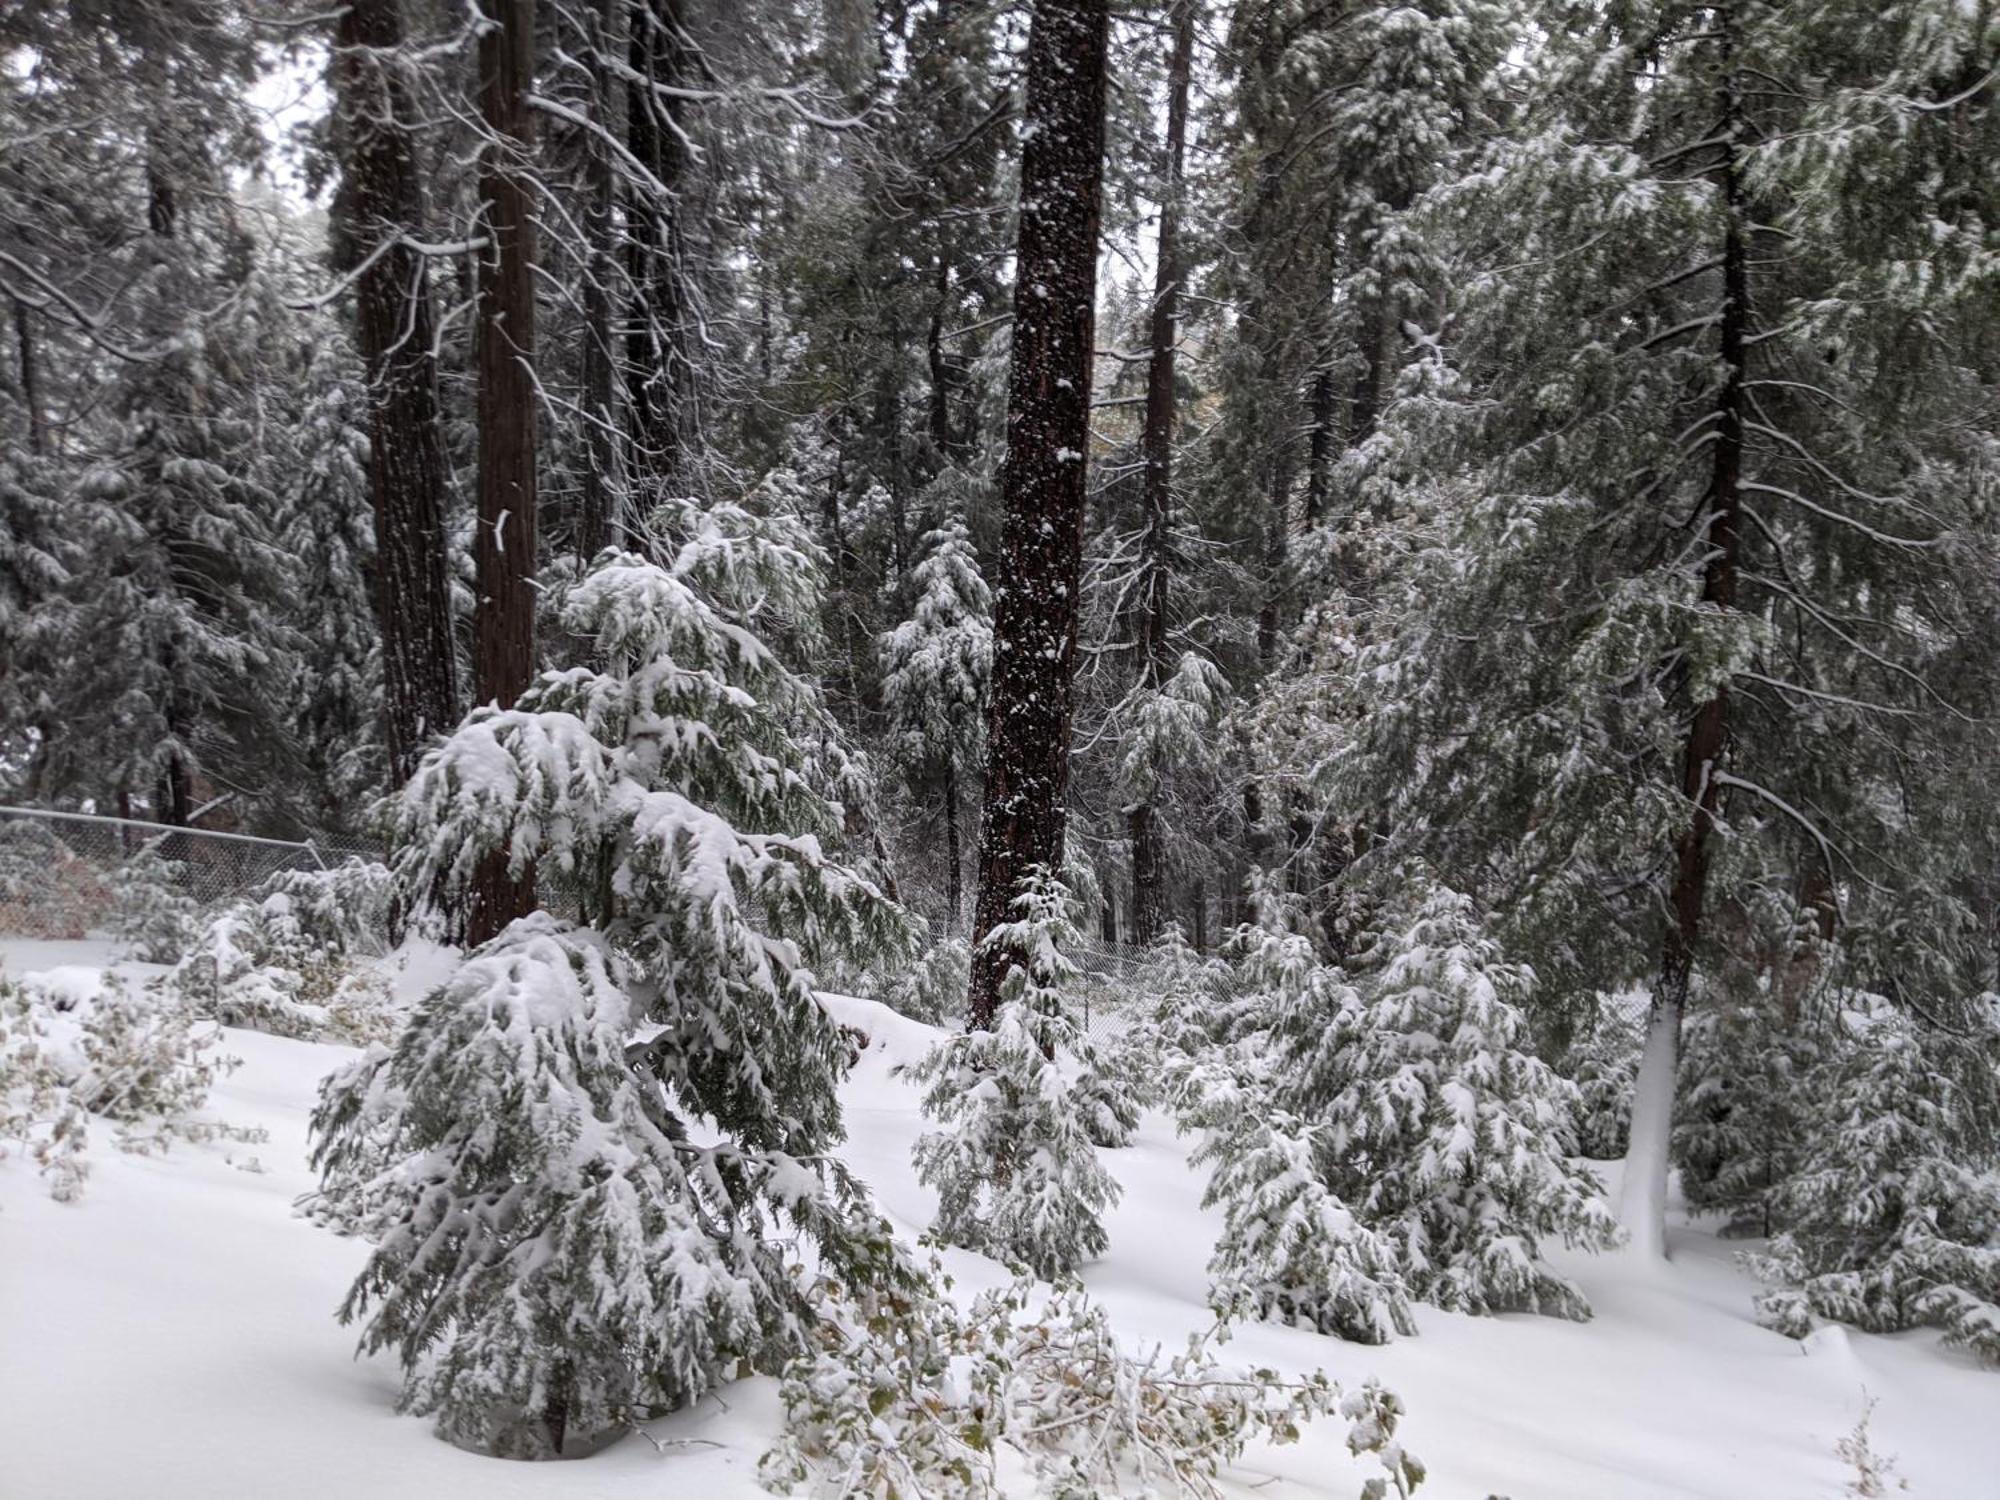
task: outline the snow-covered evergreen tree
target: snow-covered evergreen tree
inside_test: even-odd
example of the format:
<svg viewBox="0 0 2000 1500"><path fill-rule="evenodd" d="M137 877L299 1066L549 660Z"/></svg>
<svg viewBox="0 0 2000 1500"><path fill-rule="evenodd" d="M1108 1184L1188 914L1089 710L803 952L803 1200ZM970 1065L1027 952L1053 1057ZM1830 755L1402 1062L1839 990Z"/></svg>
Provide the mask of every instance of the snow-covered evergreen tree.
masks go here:
<svg viewBox="0 0 2000 1500"><path fill-rule="evenodd" d="M943 1042L910 1072L927 1086L923 1110L942 1127L919 1138L914 1154L919 1179L940 1195L935 1231L944 1240L1026 1267L1048 1281L1067 1279L1108 1244L1100 1216L1119 1199L1119 1187L1098 1159L1089 1124L1104 1110L1081 1034L1063 996L1078 972L1065 950L1078 940L1069 913L1070 891L1059 879L1041 870L1016 901L1017 918L995 929L989 938L1021 956L1008 971L993 1028L966 1031Z"/></svg>
<svg viewBox="0 0 2000 1500"><path fill-rule="evenodd" d="M1576 1090L1529 1051L1525 1013L1533 975L1506 961L1465 898L1420 876L1372 946L1366 971L1352 976L1317 962L1305 937L1268 928L1248 928L1235 939L1267 1028L1236 1072L1236 1095L1209 1093L1195 1119L1212 1132L1199 1154L1217 1165L1209 1200L1223 1204L1229 1227L1216 1256L1217 1296L1230 1306L1250 1305L1353 1337L1376 1339L1407 1322L1402 1296L1473 1314L1525 1309L1581 1319L1589 1314L1581 1293L1540 1260L1544 1240L1604 1248L1618 1233L1594 1177L1571 1161Z"/></svg>
<svg viewBox="0 0 2000 1500"><path fill-rule="evenodd" d="M935 790L940 797L943 828L947 934L955 934L961 919L963 794L971 790L984 743L986 699L992 664L992 599L963 522L952 520L926 537L927 552L912 576L916 599L910 617L880 639L883 701L896 732L899 756L913 791L922 798Z"/></svg>
<svg viewBox="0 0 2000 1500"><path fill-rule="evenodd" d="M1572 1046L1569 1074L1577 1089L1576 1135L1580 1155L1597 1160L1615 1160L1624 1157L1629 1143L1630 1121L1642 1038L1638 1022L1643 1010L1644 999L1627 994L1599 994L1587 1034Z"/></svg>
<svg viewBox="0 0 2000 1500"><path fill-rule="evenodd" d="M1990 1363L2000 1364L2000 1115L2000 1073L1995 1066L1995 1015L1980 1017L1970 1039L1930 1030L1880 997L1849 993L1833 1024L1834 1038L1804 1084L1809 1104L1797 1138L1797 1163L1772 1193L1772 1212L1784 1229L1752 1266L1779 1287L1759 1300L1765 1323L1795 1337L1804 1337L1820 1317L1883 1333L1929 1325Z"/></svg>
<svg viewBox="0 0 2000 1500"><path fill-rule="evenodd" d="M163 856L158 838L147 843L113 870L106 881L110 902L110 928L114 936L127 945L133 957L149 963L176 963L196 935L201 904L187 889L185 863Z"/></svg>
<svg viewBox="0 0 2000 1500"><path fill-rule="evenodd" d="M326 1085L316 1123L324 1217L368 1231L379 1243L347 1306L369 1347L395 1347L405 1364L407 1400L465 1439L541 1455L651 1409L680 1405L727 1378L743 1358L769 1368L798 1346L807 1314L776 1230L803 1233L829 1269L873 1277L898 1275L885 1225L828 1149L841 1135L835 1086L847 1054L813 992L815 962L877 958L908 940L904 920L878 890L826 852L839 827L809 778L800 733L823 722L817 696L749 627L812 609L817 561L786 519L688 502L655 529L681 539L664 563L608 552L567 596L564 619L603 665L545 673L511 710L478 709L427 756L397 805L405 894L463 893L486 855L498 853L583 917L573 929L537 915L507 929L419 1008L391 1052L377 1048Z"/></svg>

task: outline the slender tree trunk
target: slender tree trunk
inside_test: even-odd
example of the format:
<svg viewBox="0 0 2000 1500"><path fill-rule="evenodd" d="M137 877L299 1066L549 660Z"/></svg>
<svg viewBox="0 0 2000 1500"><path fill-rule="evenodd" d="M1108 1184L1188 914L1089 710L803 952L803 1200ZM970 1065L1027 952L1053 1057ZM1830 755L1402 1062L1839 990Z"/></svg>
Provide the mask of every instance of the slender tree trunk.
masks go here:
<svg viewBox="0 0 2000 1500"><path fill-rule="evenodd" d="M627 104L627 145L634 160L650 175L653 184L635 188L627 203L629 272L634 298L627 330L626 378L635 476L644 476L643 493L653 500L686 491L688 479L684 409L690 375L685 279L684 204L688 159L671 91L695 86L695 60L685 32L680 0L639 0L629 41L630 68L644 81L630 85ZM651 506L643 503L631 523L643 533Z"/></svg>
<svg viewBox="0 0 2000 1500"><path fill-rule="evenodd" d="M940 252L935 268L934 297L926 334L926 353L929 382L928 427L937 465L941 468L959 456L951 416L951 401L954 382L953 369L944 348L945 312L950 290L950 270L944 255Z"/></svg>
<svg viewBox="0 0 2000 1500"><path fill-rule="evenodd" d="M399 0L350 0L337 24L333 65L337 129L342 137L344 178L335 210L338 258L345 267L361 267L355 282L356 341L369 379L369 475L376 547L373 600L382 646L388 775L393 785L409 779L425 740L451 726L460 713L454 638L448 591L445 522L448 470L441 437L433 314L425 258L401 238L420 237L424 204L415 146L405 124L415 112L400 79L379 60L404 44Z"/></svg>
<svg viewBox="0 0 2000 1500"><path fill-rule="evenodd" d="M1256 642L1260 669L1267 673L1275 664L1282 622L1281 613L1289 559L1289 519L1292 472L1289 456L1282 453L1275 460L1270 482L1267 528L1265 539L1267 579L1266 595L1257 617Z"/></svg>
<svg viewBox="0 0 2000 1500"><path fill-rule="evenodd" d="M1006 452L1001 481L1005 518L996 616L988 763L981 821L979 882L968 1021L974 1029L991 1026L1001 983L1017 957L984 944L986 935L1011 916L1014 899L1032 867L1061 868L1065 830L1087 469L1109 0L1036 0L1027 49L1027 135L1022 157Z"/></svg>
<svg viewBox="0 0 2000 1500"><path fill-rule="evenodd" d="M1665 1255L1664 1218L1680 1027L1705 914L1713 832L1719 820L1722 788L1718 776L1729 739L1729 693L1725 683L1696 707L1682 757L1682 790L1693 814L1675 842L1670 917L1638 1080L1623 1188L1622 1219L1638 1252L1657 1259ZM1726 212L1721 347L1725 376L1719 403L1712 476L1706 505L1709 551L1703 574L1702 602L1707 611L1726 614L1734 610L1740 551L1741 488L1746 394L1747 329L1750 300L1737 136L1740 109L1731 55L1732 19L1724 13L1724 153L1721 182Z"/></svg>
<svg viewBox="0 0 2000 1500"><path fill-rule="evenodd" d="M21 299L13 298L12 308L16 334L21 394L26 416L29 452L39 455L47 449L46 422L40 394L39 369L30 310Z"/></svg>
<svg viewBox="0 0 2000 1500"><path fill-rule="evenodd" d="M616 192L610 144L594 135L586 140L586 200L582 219L589 255L581 298L583 319L580 371L585 421L586 472L577 523L576 552L586 562L611 543L620 519L616 413L613 287L616 223ZM599 58L617 57L623 0L599 0L596 13L588 18L588 45ZM617 134L617 91L609 69L601 64L594 70L591 103L595 123L608 134Z"/></svg>
<svg viewBox="0 0 2000 1500"><path fill-rule="evenodd" d="M1331 360L1322 362L1313 375L1309 393L1310 431L1304 522L1309 532L1325 520L1332 485L1333 458L1336 444L1336 390Z"/></svg>
<svg viewBox="0 0 2000 1500"><path fill-rule="evenodd" d="M944 767L943 814L945 823L947 870L947 934L958 934L962 918L962 864L958 775L955 761L948 759Z"/></svg>
<svg viewBox="0 0 2000 1500"><path fill-rule="evenodd" d="M1180 218L1194 17L1194 0L1176 0L1168 82L1168 108L1154 298L1151 309L1148 378L1142 445L1146 529L1143 541L1144 598L1139 647L1140 688L1157 689L1166 671L1168 611L1171 580L1172 468L1176 420L1176 352L1183 270L1180 246ZM1128 812L1133 886L1133 941L1150 943L1160 928L1163 911L1163 858L1159 843L1159 822L1149 794ZM1151 780L1156 788L1161 767L1154 765Z"/></svg>
<svg viewBox="0 0 2000 1500"><path fill-rule="evenodd" d="M529 683L534 667L537 472L535 387L534 210L529 164L534 132L527 102L533 79L533 0L484 0L494 24L479 41L480 109L488 136L481 159L480 202L488 246L482 253L476 331L479 502L475 557L478 592L474 622L477 689L480 701L510 708ZM503 853L481 862L467 919L467 939L482 943L534 907L534 873L510 874Z"/></svg>

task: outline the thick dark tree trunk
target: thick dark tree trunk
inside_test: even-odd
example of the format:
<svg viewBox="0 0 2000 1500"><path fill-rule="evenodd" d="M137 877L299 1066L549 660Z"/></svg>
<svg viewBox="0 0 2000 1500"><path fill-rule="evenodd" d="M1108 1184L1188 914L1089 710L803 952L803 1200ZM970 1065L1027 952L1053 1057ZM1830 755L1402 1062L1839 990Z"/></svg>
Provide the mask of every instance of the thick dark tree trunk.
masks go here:
<svg viewBox="0 0 2000 1500"><path fill-rule="evenodd" d="M1154 295L1150 323L1150 357L1142 444L1146 529L1142 545L1144 589L1139 647L1140 686L1157 689L1166 671L1168 613L1171 578L1172 466L1176 419L1176 351L1183 268L1180 247L1180 215L1194 19L1194 0L1176 0L1168 82L1168 109ZM1160 929L1163 912L1164 861L1159 841L1159 822L1149 796L1128 811L1133 886L1133 941L1148 944Z"/></svg>
<svg viewBox="0 0 2000 1500"><path fill-rule="evenodd" d="M369 381L370 486L376 544L374 605L382 646L388 774L393 785L408 780L426 740L450 727L460 710L447 576L445 521L448 470L442 444L435 355L435 331L425 258L402 239L420 236L424 202L415 147L406 125L415 111L396 72L377 61L404 43L399 0L350 0L337 22L333 71L344 171L336 210L338 258L345 267L361 267L355 282L356 341Z"/></svg>
<svg viewBox="0 0 2000 1500"><path fill-rule="evenodd" d="M1705 915L1713 835L1720 818L1723 785L1719 777L1729 740L1729 691L1725 682L1695 708L1683 754L1680 785L1692 813L1674 846L1674 873L1669 895L1670 916L1637 1087L1622 1206L1623 1221L1641 1254L1664 1256L1664 1208L1680 1026ZM1702 602L1707 612L1728 613L1735 607L1741 540L1741 497L1750 289L1736 128L1741 109L1729 55L1733 26L1725 11L1724 159L1719 176L1726 213L1720 341L1725 376L1717 408L1713 465L1706 503L1708 554L1703 573Z"/></svg>
<svg viewBox="0 0 2000 1500"><path fill-rule="evenodd" d="M1087 468L1109 0L1037 0L1027 48L1027 134L1022 159L1006 451L1001 482L1005 516L997 602L988 763L982 812L975 942L968 1020L975 1029L991 1025L1001 984L1016 956L984 945L985 934L1012 916L1012 903L1033 867L1060 868L1065 834Z"/></svg>
<svg viewBox="0 0 2000 1500"><path fill-rule="evenodd" d="M533 75L533 0L484 0L492 26L479 41L480 108L487 134L479 178L481 217L489 244L481 254L475 353L478 382L478 521L475 544L476 590L474 656L479 700L510 708L529 683L534 667L537 472L535 387L534 206L529 164L534 138L528 101ZM470 944L483 942L534 907L533 873L509 874L504 856L496 854L481 862L465 933Z"/></svg>

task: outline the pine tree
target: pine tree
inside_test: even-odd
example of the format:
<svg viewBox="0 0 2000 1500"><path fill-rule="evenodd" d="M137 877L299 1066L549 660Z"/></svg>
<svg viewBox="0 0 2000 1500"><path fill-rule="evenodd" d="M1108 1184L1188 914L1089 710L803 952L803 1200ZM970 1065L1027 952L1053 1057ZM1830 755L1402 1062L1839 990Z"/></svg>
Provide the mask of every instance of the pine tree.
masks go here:
<svg viewBox="0 0 2000 1500"><path fill-rule="evenodd" d="M1759 1300L1760 1316L1769 1326L1797 1338L1810 1333L1816 1316L1883 1333L1929 1325L1990 1364L2000 1365L2000 1161L1994 1149L2000 1114L1990 1029L1968 1041L1925 1029L1879 997L1845 994L1827 1053L1803 1083L1812 1103L1798 1133L1799 1160L1773 1194L1772 1212L1784 1227L1766 1254L1751 1257L1753 1267L1779 1287Z"/></svg>
<svg viewBox="0 0 2000 1500"><path fill-rule="evenodd" d="M1099 1161L1086 1123L1101 1105L1090 1084L1091 1059L1063 994L1079 972L1065 951L1079 939L1069 914L1070 891L1059 879L1038 871L1016 903L1017 917L988 939L1024 956L1008 973L992 1027L965 1031L941 1043L911 1073L927 1086L923 1110L944 1128L919 1137L914 1154L919 1179L940 1194L935 1231L942 1239L1022 1266L1048 1281L1067 1280L1108 1245L1100 1216L1119 1199L1119 1188Z"/></svg>
<svg viewBox="0 0 2000 1500"><path fill-rule="evenodd" d="M1576 1090L1528 1051L1525 1014L1533 976L1505 959L1476 921L1468 899L1417 878L1402 915L1379 933L1362 970L1351 976L1317 962L1305 937L1272 928L1245 928L1235 940L1264 1035L1237 1073L1239 1096L1206 1098L1195 1120L1212 1132L1199 1154L1217 1166L1209 1197L1224 1204L1231 1228L1216 1255L1217 1296L1372 1341L1406 1322L1401 1296L1473 1313L1525 1310L1587 1318L1583 1295L1539 1259L1545 1239L1602 1249L1618 1234L1594 1177L1569 1161Z"/></svg>
<svg viewBox="0 0 2000 1500"><path fill-rule="evenodd" d="M962 914L961 791L977 764L984 744L986 700L992 661L991 597L963 524L953 520L926 538L927 553L912 575L917 597L911 617L880 639L883 702L901 741L901 756L913 791L919 795L935 785L941 795L945 840L946 934L956 934Z"/></svg>
<svg viewBox="0 0 2000 1500"><path fill-rule="evenodd" d="M813 995L813 966L884 958L909 936L879 890L826 852L839 833L834 811L809 780L800 729L823 721L817 696L748 625L812 612L817 561L786 520L687 501L662 529L685 538L667 566L610 552L567 596L562 620L603 665L545 673L512 709L479 708L427 757L396 808L405 894L459 896L489 859L515 874L529 867L583 922L573 929L536 915L509 927L417 1011L391 1054L377 1049L328 1086L316 1123L326 1216L377 1235L380 1245L349 1303L370 1347L396 1346L405 1362L410 1403L438 1413L445 1430L544 1453L643 1404L676 1406L726 1378L738 1357L769 1364L797 1345L806 1314L772 1222L811 1238L828 1267L867 1277L898 1275L883 1226L829 1149L841 1135L836 1088L846 1049ZM435 1221L454 1234L452 1262L415 1253L441 1203L455 1200L466 1213ZM535 1098L576 1122L577 1136L543 1138ZM510 1210L531 1195L548 1211L540 1220ZM453 1357L431 1367L422 1354L443 1338ZM599 1223L590 1212L609 1195L622 1206ZM501 1435L511 1410L526 1425Z"/></svg>

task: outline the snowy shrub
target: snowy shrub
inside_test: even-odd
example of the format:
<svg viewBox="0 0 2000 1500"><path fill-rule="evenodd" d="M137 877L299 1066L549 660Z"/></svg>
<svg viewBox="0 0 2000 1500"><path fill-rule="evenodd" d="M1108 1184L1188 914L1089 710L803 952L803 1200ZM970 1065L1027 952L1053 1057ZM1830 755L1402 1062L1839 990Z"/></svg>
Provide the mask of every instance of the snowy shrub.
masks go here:
<svg viewBox="0 0 2000 1500"><path fill-rule="evenodd" d="M1212 1136L1192 1159L1216 1164L1203 1204L1223 1206L1226 1221L1211 1264L1213 1306L1224 1316L1275 1320L1362 1343L1384 1343L1392 1334L1417 1332L1393 1247L1361 1222L1326 1185L1318 1165L1324 1150L1315 1133L1290 1116L1278 1114L1245 1120L1239 1133Z"/></svg>
<svg viewBox="0 0 2000 1500"><path fill-rule="evenodd" d="M1795 1166L1773 1193L1773 1213L1783 1228L1766 1253L1747 1257L1753 1269L1778 1286L1759 1300L1760 1319L1777 1331L1803 1338L1819 1317L1882 1333L1929 1325L1990 1363L2000 1364L2000 1160L1991 1038L1983 1049L1923 1028L1877 997L1853 996L1837 1022L1837 1036L1806 1082L1809 1100Z"/></svg>
<svg viewBox="0 0 2000 1500"><path fill-rule="evenodd" d="M51 1197L68 1202L79 1196L89 1168L84 1156L87 1139L87 1119L67 1085L76 1072L73 1049L64 1049L52 1032L42 1008L25 988L0 974L0 1159L11 1145L23 1150L49 1180Z"/></svg>
<svg viewBox="0 0 2000 1500"><path fill-rule="evenodd" d="M291 1037L364 1043L388 1038L396 1020L387 982L365 961L386 948L393 889L391 873L380 863L351 859L330 871L284 871L271 878L262 897L235 902L211 919L164 982L167 987L222 1023Z"/></svg>
<svg viewBox="0 0 2000 1500"><path fill-rule="evenodd" d="M1626 1155L1642 1040L1643 1003L1632 997L1599 993L1597 1008L1588 1033L1571 1048L1570 1073L1577 1090L1576 1135L1580 1155L1593 1160L1620 1160Z"/></svg>
<svg viewBox="0 0 2000 1500"><path fill-rule="evenodd" d="M397 1348L411 1371L404 1402L462 1444L529 1458L561 1452L566 1438L589 1439L714 1386L741 1361L765 1362L795 1346L803 1310L791 1270L755 1215L765 1206L810 1229L825 1208L819 1177L748 1152L690 1147L652 1082L630 1066L631 976L603 937L538 913L513 924L421 1003L391 1051L372 1053L330 1079L314 1122L319 1167L360 1202L355 1227L377 1246L342 1307L342 1319L365 1318L364 1349Z"/></svg>
<svg viewBox="0 0 2000 1500"><path fill-rule="evenodd" d="M908 951L909 925L877 889L825 850L839 834L837 813L816 789L798 733L828 723L815 690L781 663L746 623L810 615L816 561L782 519L689 504L659 530L680 539L666 565L608 552L565 597L564 623L602 665L545 673L510 710L477 709L427 755L396 806L404 893L463 901L485 857L500 853L580 918L572 927L540 913L510 925L417 1007L391 1048L375 1048L325 1086L313 1125L323 1189L310 1209L332 1225L358 1227L378 1245L345 1306L368 1348L394 1348L404 1364L406 1406L433 1414L446 1436L492 1450L544 1457L696 1398L750 1365L773 1370L802 1345L812 1318L791 1262L804 1242L827 1274L890 1281L907 1274L884 1222L830 1152L841 1132L836 1086L848 1051L814 994L814 965L882 963Z"/></svg>
<svg viewBox="0 0 2000 1500"><path fill-rule="evenodd" d="M963 938L946 936L929 945L913 963L900 967L879 986L879 999L898 1013L926 1024L937 1025L959 1017L964 1009L970 977L970 944Z"/></svg>
<svg viewBox="0 0 2000 1500"><path fill-rule="evenodd" d="M1350 1451L1377 1455L1387 1476L1369 1481L1363 1495L1409 1494L1424 1478L1423 1466L1394 1441L1402 1404L1373 1383L1346 1396L1321 1372L1288 1380L1267 1369L1229 1370L1216 1355L1227 1329L1192 1336L1180 1351L1131 1351L1119 1346L1103 1309L1078 1290L1062 1291L1037 1304L1032 1283L1024 1280L981 1296L963 1313L942 1294L888 1297L824 1286L814 1345L784 1375L787 1430L761 1466L765 1484L779 1493L834 1497L997 1497L996 1452L1009 1449L1033 1474L1036 1494L1062 1500L1111 1495L1218 1497L1217 1475L1254 1441L1295 1442L1303 1423L1338 1412L1348 1420Z"/></svg>
<svg viewBox="0 0 2000 1500"><path fill-rule="evenodd" d="M1820 1028L1784 1021L1767 986L1760 984L1740 989L1697 984L1684 1020L1672 1150L1685 1200L1692 1210L1722 1215L1724 1236L1769 1236L1776 1226L1773 1195L1791 1174L1806 1137L1810 1092L1807 1082L1823 1039Z"/></svg>
<svg viewBox="0 0 2000 1500"><path fill-rule="evenodd" d="M151 841L113 871L107 879L110 898L109 925L112 935L128 946L132 956L144 962L174 964L187 950L199 929L200 902L186 891L184 862L166 859L160 852L161 839Z"/></svg>
<svg viewBox="0 0 2000 1500"><path fill-rule="evenodd" d="M1209 1132L1197 1155L1216 1166L1208 1200L1224 1207L1226 1228L1212 1268L1220 1307L1260 1311L1367 1340L1408 1325L1404 1296L1473 1314L1525 1309L1578 1318L1589 1316L1582 1293L1542 1264L1538 1247L1547 1238L1599 1248L1615 1243L1619 1232L1593 1176L1568 1160L1577 1092L1526 1050L1525 1004L1533 976L1503 959L1461 895L1420 882L1409 915L1370 944L1370 968L1357 981L1315 960L1305 937L1264 927L1245 928L1233 940L1266 1030L1225 1056L1189 1123Z"/></svg>
<svg viewBox="0 0 2000 1500"><path fill-rule="evenodd" d="M1020 956L1005 977L992 1029L965 1032L945 1040L909 1072L927 1086L923 1111L945 1128L921 1136L913 1149L918 1178L940 1194L934 1232L946 1242L973 1249L1051 1280L1066 1279L1107 1245L1100 1215L1117 1201L1119 1189L1098 1160L1087 1122L1107 1108L1094 1085L1080 1082L1082 1038L1066 1006L1062 987L1077 973L1063 949L1076 941L1066 886L1045 872L1036 872L1016 901L1017 920L996 926L986 940Z"/></svg>
<svg viewBox="0 0 2000 1500"><path fill-rule="evenodd" d="M51 1194L64 1202L78 1196L86 1173L87 1117L94 1115L114 1123L119 1149L144 1154L165 1150L173 1141L262 1140L261 1132L243 1130L200 1114L215 1081L238 1065L236 1059L215 1053L220 1039L216 1029L191 1011L150 989L137 994L108 974L96 994L78 1001L0 979L0 1142L18 1141L51 1180Z"/></svg>

